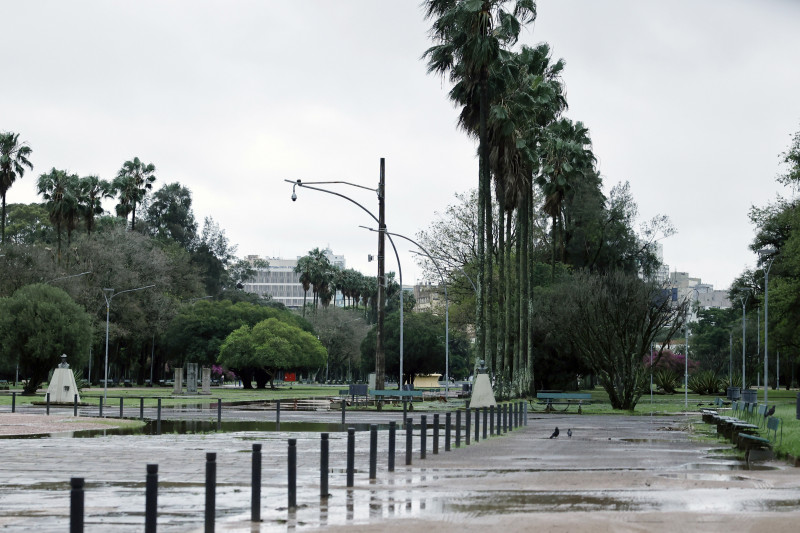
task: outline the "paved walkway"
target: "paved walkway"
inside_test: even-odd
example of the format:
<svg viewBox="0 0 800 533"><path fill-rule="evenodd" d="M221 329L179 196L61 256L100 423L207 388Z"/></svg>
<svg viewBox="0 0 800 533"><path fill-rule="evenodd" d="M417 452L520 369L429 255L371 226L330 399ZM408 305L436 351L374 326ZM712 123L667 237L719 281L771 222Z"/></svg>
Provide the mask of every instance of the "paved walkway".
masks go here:
<svg viewBox="0 0 800 533"><path fill-rule="evenodd" d="M0 527L5 531L65 531L68 526L70 476L86 478L86 531L141 531L143 527L145 464L159 463L159 531L202 531L203 525L205 453L217 452L217 531L298 531L302 530L359 531L481 531L501 527L504 533L525 531L663 531L689 527L704 531L796 531L800 513L800 479L795 468L773 462L758 470L744 470L742 465L723 453L729 444L691 441L686 434L691 424L701 424L699 417L591 416L532 413L527 427L456 450L433 455L429 431L427 459L421 461L419 431L414 435L412 467L405 466L405 432L397 432L396 473L387 472L387 431L380 431L377 481L368 481L369 432L357 432L355 488L345 489L345 433L331 433L330 498L322 504L319 497L319 435L314 433L247 432L194 435L120 436L0 440ZM262 524L250 524L250 451L254 442L263 443ZM287 511L286 466L287 438L298 438L298 510ZM352 414L360 422L383 422L403 415L370 413ZM559 439L548 439L557 424L561 430ZM335 419L338 413L307 415Z"/></svg>

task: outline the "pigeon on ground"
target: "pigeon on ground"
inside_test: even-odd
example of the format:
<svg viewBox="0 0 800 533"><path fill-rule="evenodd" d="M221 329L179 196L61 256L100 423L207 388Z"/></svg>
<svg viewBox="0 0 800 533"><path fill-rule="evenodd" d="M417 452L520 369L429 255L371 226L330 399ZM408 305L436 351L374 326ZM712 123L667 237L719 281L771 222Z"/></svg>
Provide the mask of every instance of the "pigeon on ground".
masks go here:
<svg viewBox="0 0 800 533"><path fill-rule="evenodd" d="M567 434L570 439L572 436L572 431L571 429L572 428L568 429Z"/></svg>
<svg viewBox="0 0 800 533"><path fill-rule="evenodd" d="M557 426L554 431L550 437L550 439L557 438L559 435L559 430Z"/></svg>
<svg viewBox="0 0 800 533"><path fill-rule="evenodd" d="M775 403L770 409L766 411L765 416L765 418L769 417L775 414L776 407Z"/></svg>

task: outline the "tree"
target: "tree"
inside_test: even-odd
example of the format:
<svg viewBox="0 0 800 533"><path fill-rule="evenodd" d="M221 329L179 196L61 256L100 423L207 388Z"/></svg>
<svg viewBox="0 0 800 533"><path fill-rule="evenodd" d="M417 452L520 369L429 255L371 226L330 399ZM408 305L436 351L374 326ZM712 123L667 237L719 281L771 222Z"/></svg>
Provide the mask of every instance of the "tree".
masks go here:
<svg viewBox="0 0 800 533"><path fill-rule="evenodd" d="M361 354L360 345L370 328L360 313L356 311L332 307L321 310L310 318L314 331L322 344L327 349L328 357L326 379L335 380L349 381L351 370L359 368Z"/></svg>
<svg viewBox="0 0 800 533"><path fill-rule="evenodd" d="M204 279L207 295L219 295L223 290L237 288L227 274L226 268L234 258L236 247L231 245L223 229L210 217L206 217L200 238L193 244L191 249L192 261L200 270Z"/></svg>
<svg viewBox="0 0 800 533"><path fill-rule="evenodd" d="M79 211L77 192L79 180L78 176L69 174L65 171L52 168L50 172L39 177L37 184L38 193L42 195L51 222L55 228L57 241L57 256L60 264L62 253L62 228L67 228L68 246L71 239L71 234L75 227Z"/></svg>
<svg viewBox="0 0 800 533"><path fill-rule="evenodd" d="M22 178L27 167L31 171L34 165L28 160L33 150L24 143L19 143L19 135L11 132L4 132L0 134L0 196L2 196L2 214L0 217L1 238L0 243L5 244L6 204L6 194L17 178Z"/></svg>
<svg viewBox="0 0 800 533"><path fill-rule="evenodd" d="M33 395L41 383L47 379L48 374L59 362L61 354L66 353L73 367L79 368L84 363L90 343L92 330L88 314L61 289L44 284L27 285L16 291L10 298L0 299L0 356L8 367L18 362L21 374L28 378L22 394Z"/></svg>
<svg viewBox="0 0 800 533"><path fill-rule="evenodd" d="M324 364L327 356L325 349L315 336L295 326L274 318L270 318L258 323L254 327L243 326L230 334L225 340L219 350L218 363L242 375L244 383L248 383L247 376L255 376L258 388L265 388L268 381L273 389L275 373L281 370L317 370Z"/></svg>
<svg viewBox="0 0 800 533"><path fill-rule="evenodd" d="M50 242L53 237L53 227L49 220L49 216L43 205L36 203L29 204L8 204L7 209L6 231L8 244L42 244Z"/></svg>
<svg viewBox="0 0 800 533"><path fill-rule="evenodd" d="M196 239L198 226L192 210L192 195L189 189L176 182L169 184L165 184L148 199L146 197L143 204L145 229L146 233L160 240L172 240L188 250Z"/></svg>
<svg viewBox="0 0 800 533"><path fill-rule="evenodd" d="M135 230L136 214L137 205L141 203L148 191L152 189L153 183L156 179L155 173L156 169L152 163L144 164L137 156L132 160L124 162L113 183L114 190L125 196L125 208L122 210L127 218L128 211L131 215L131 230Z"/></svg>
<svg viewBox="0 0 800 533"><path fill-rule="evenodd" d="M613 409L633 410L645 389L650 377L643 362L657 336L663 348L683 327L688 307L688 300L674 305L669 297L659 285L641 280L637 276L618 272L599 275L583 271L575 274L571 280L560 285L554 293L548 311L551 335L561 335L591 370L607 393Z"/></svg>
<svg viewBox="0 0 800 533"><path fill-rule="evenodd" d="M98 176L90 175L80 179L78 186L79 190L79 208L85 220L86 226L87 234L91 234L94 228L95 217L102 214L104 211L101 203L103 199L113 197L112 186L107 180L101 180Z"/></svg>

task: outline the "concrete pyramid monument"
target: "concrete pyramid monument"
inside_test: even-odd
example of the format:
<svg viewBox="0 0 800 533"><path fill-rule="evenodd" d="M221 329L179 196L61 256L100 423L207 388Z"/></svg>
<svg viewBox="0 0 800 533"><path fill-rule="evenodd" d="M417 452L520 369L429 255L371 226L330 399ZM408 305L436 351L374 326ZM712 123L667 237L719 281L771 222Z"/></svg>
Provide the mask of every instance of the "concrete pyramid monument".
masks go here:
<svg viewBox="0 0 800 533"><path fill-rule="evenodd" d="M50 394L50 401L53 403L73 403L76 394L78 397L78 402L80 402L80 398L73 372L66 362L67 354L61 354L62 361L54 371L52 378L49 384L47 392Z"/></svg>
<svg viewBox="0 0 800 533"><path fill-rule="evenodd" d="M469 407L474 408L488 407L497 406L487 371L485 366L485 362L481 360L479 369L474 382Z"/></svg>

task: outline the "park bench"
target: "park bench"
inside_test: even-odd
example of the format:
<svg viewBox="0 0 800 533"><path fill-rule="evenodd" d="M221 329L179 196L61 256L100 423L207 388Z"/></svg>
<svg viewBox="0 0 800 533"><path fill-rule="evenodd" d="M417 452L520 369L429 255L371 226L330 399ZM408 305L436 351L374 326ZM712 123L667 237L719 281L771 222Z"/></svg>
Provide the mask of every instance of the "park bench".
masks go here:
<svg viewBox="0 0 800 533"><path fill-rule="evenodd" d="M722 435L735 443L739 433L752 433L758 430L758 426L750 422L755 419L756 404L737 401L734 408L734 416L726 417L720 416L715 420L718 434Z"/></svg>
<svg viewBox="0 0 800 533"><path fill-rule="evenodd" d="M568 409L570 405L578 404L578 412L581 413L581 406L591 402L591 393L563 392L537 392L537 399L540 405L545 405L545 411L552 411L554 405L565 405L564 412Z"/></svg>
<svg viewBox="0 0 800 533"><path fill-rule="evenodd" d="M369 390L369 396L375 400L386 401L395 404L399 402L413 402L415 397L422 401L423 395L423 391L417 390Z"/></svg>
<svg viewBox="0 0 800 533"><path fill-rule="evenodd" d="M713 423L716 416L719 416L721 410L725 409L729 409L727 406L731 404L731 402L725 402L722 398L718 397L715 400L713 408L702 408L701 411L702 418L705 423Z"/></svg>
<svg viewBox="0 0 800 533"><path fill-rule="evenodd" d="M781 420L776 417L768 417L766 424L766 436L742 433L738 435L738 439L736 443L738 448L745 450L745 455L748 462L752 460L764 460L772 458L772 452L773 446L782 442L782 429ZM780 428L780 442L778 438L778 432Z"/></svg>

